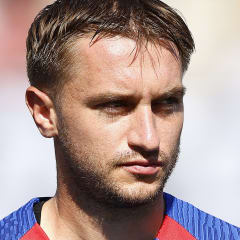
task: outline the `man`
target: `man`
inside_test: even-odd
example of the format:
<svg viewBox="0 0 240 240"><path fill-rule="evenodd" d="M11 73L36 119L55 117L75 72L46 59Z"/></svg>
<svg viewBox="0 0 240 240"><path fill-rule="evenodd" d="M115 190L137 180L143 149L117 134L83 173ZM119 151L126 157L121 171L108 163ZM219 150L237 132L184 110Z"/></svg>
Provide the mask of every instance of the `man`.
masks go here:
<svg viewBox="0 0 240 240"><path fill-rule="evenodd" d="M51 198L35 198L0 222L0 239L58 239L100 239L136 239L140 240L161 239L240 239L240 229L201 211L191 205L163 192L163 188L177 161L183 120L183 97L185 89L182 83L182 77L187 69L191 54L194 49L194 43L190 32L181 17L171 8L159 0L112 0L107 1L95 0L59 0L42 10L31 26L27 41L27 62L28 74L31 85L26 91L26 102L37 126L43 137L54 138L57 166L57 194Z"/></svg>

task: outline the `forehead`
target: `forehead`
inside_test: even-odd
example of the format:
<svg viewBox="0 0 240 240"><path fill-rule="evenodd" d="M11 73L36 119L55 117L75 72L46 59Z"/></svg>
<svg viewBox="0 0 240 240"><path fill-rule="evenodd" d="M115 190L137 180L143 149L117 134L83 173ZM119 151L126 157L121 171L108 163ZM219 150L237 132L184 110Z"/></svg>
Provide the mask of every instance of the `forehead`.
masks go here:
<svg viewBox="0 0 240 240"><path fill-rule="evenodd" d="M77 41L71 50L72 54L72 69L69 70L73 72L71 81L77 88L78 84L80 88L88 88L88 92L99 90L100 91L112 89L132 92L147 91L149 90L157 92L166 90L181 85L182 74L181 65L177 59L169 51L162 47L149 43L143 46L139 51L137 49L136 42L130 39L117 36L113 38L104 38L90 45L90 38L84 38ZM135 55L137 50L138 51L137 55Z"/></svg>

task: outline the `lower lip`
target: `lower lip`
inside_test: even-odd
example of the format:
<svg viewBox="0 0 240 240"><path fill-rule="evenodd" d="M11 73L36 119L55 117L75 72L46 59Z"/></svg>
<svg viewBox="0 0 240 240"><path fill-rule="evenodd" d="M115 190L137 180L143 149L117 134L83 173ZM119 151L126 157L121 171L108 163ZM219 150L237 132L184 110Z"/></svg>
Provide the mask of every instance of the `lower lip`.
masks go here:
<svg viewBox="0 0 240 240"><path fill-rule="evenodd" d="M124 166L123 168L127 171L133 174L146 175L153 175L157 173L159 171L160 167L158 166L146 166L135 165L131 166Z"/></svg>

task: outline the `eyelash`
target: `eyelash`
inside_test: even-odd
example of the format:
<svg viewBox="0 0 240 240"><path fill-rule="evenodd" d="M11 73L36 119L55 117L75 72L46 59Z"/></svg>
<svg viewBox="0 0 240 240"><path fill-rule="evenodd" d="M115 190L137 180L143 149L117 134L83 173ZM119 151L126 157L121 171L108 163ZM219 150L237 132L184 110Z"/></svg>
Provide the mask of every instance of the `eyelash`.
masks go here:
<svg viewBox="0 0 240 240"><path fill-rule="evenodd" d="M103 103L97 106L101 109L106 111L107 112L112 114L122 112L120 111L126 108L129 107L128 104L123 101L119 100L117 100L115 101ZM123 109L121 109L122 107Z"/></svg>
<svg viewBox="0 0 240 240"><path fill-rule="evenodd" d="M162 100L153 104L152 105L152 110L153 112L162 114L167 115L171 114L178 110L181 106L182 104L182 100L178 98L174 97L170 97L166 99L164 99Z"/></svg>
<svg viewBox="0 0 240 240"><path fill-rule="evenodd" d="M179 104L180 100L177 98L171 97L167 99L166 99L163 101L161 102L164 103L164 101L165 101L167 105L174 105Z"/></svg>
<svg viewBox="0 0 240 240"><path fill-rule="evenodd" d="M134 108L131 104L121 100L115 100L117 101L112 101L99 104L97 107L107 114L107 115L114 116L122 115L127 114L130 110ZM175 97L170 97L165 99L154 102L153 101L152 107L152 111L156 113L170 114L177 110L181 104L182 102L179 98Z"/></svg>
<svg viewBox="0 0 240 240"><path fill-rule="evenodd" d="M106 107L121 107L126 105L123 101L117 100L116 101L106 102L99 105L99 106L103 108Z"/></svg>

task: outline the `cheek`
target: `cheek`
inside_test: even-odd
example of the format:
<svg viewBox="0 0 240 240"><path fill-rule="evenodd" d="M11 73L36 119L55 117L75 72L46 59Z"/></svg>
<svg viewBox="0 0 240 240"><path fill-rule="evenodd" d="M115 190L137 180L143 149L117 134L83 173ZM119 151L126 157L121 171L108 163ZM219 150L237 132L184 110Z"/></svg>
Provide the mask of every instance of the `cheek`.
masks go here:
<svg viewBox="0 0 240 240"><path fill-rule="evenodd" d="M70 121L68 118L67 126L68 130L68 134L70 135L72 141L80 147L87 149L92 152L96 152L98 154L104 154L108 152L114 151L117 147L121 138L122 133L122 129L118 123L108 123L103 121L98 117L93 114L89 114L85 114L77 115L72 117Z"/></svg>
<svg viewBox="0 0 240 240"><path fill-rule="evenodd" d="M160 146L161 150L168 152L169 151L173 148L175 148L179 141L182 129L183 123L183 114L179 114L169 121L162 122L160 123L158 128L160 133Z"/></svg>

